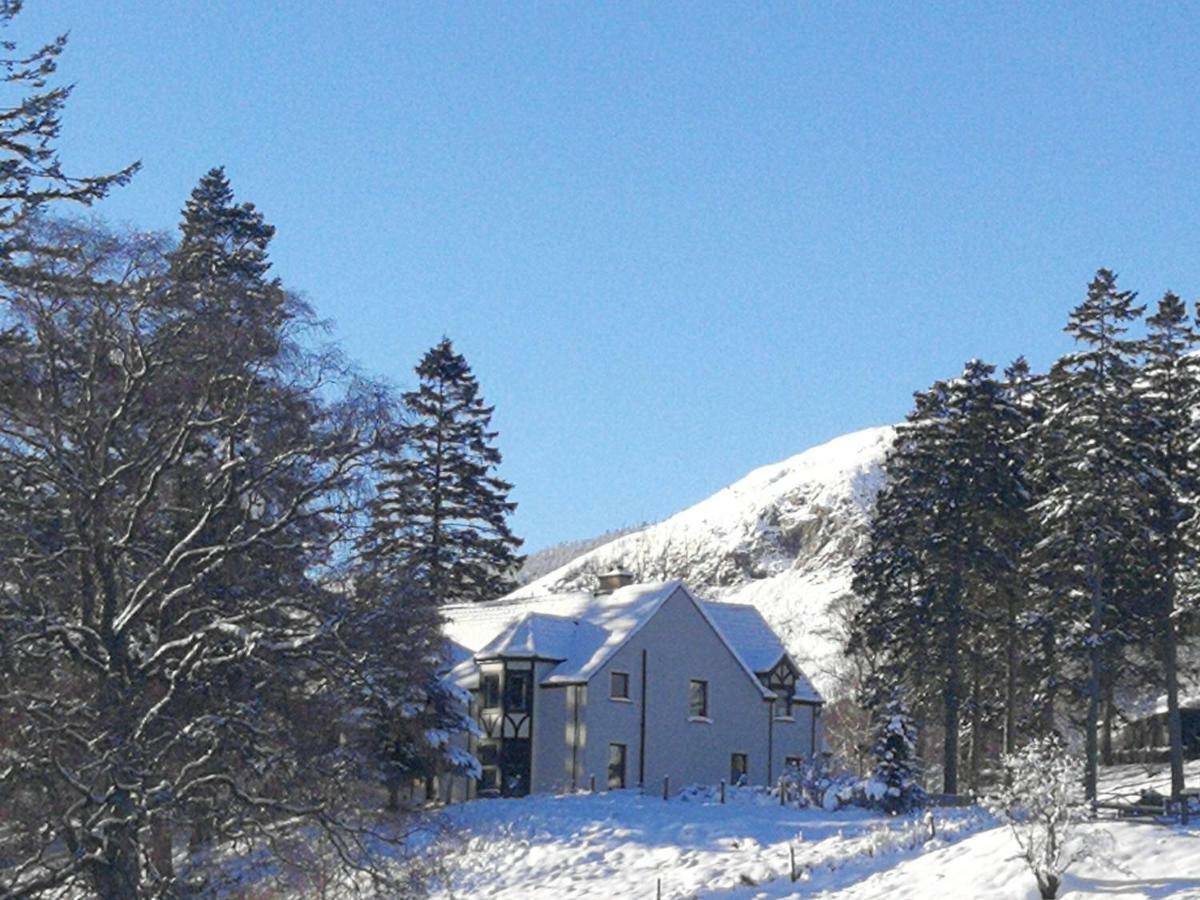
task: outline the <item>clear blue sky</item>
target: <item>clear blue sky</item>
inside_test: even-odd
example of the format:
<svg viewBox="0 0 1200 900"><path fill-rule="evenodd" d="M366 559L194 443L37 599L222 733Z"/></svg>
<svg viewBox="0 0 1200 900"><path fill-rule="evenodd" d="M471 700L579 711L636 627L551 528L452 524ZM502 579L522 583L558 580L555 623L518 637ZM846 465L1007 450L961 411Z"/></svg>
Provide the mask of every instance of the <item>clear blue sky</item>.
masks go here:
<svg viewBox="0 0 1200 900"><path fill-rule="evenodd" d="M24 40L72 31L62 73L77 84L61 143L67 168L87 174L142 159L145 170L99 210L109 219L172 228L188 191L208 167L224 163L240 198L255 201L277 228L275 270L336 324L336 336L365 368L407 385L420 354L447 333L467 356L496 410L505 476L516 484L517 526L529 549L674 512L750 470L851 430L901 419L915 391L977 356L1002 364L1023 351L1039 369L1068 347L1060 329L1096 267L1110 266L1149 300L1171 287L1192 301L1200 293L1200 7L1195 4L941 4L474 3L32 2L7 35Z"/></svg>

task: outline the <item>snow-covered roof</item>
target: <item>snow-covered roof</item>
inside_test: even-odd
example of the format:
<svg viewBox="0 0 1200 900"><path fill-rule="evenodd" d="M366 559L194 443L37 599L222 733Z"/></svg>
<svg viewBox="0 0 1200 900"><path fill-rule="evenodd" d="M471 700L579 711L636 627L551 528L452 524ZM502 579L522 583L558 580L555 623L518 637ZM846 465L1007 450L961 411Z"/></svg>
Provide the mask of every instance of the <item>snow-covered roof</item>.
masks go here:
<svg viewBox="0 0 1200 900"><path fill-rule="evenodd" d="M783 658L788 655L783 643L756 607L745 604L706 601L702 604L716 626L747 667L757 674L768 672ZM821 697L804 674L800 672L796 682L794 695L796 699L820 702Z"/></svg>
<svg viewBox="0 0 1200 900"><path fill-rule="evenodd" d="M487 603L454 605L445 608L445 632L451 643L451 680L463 687L473 687L477 681L476 661L498 657L535 658L557 662L542 684L584 683L677 591L683 591L729 647L744 670L767 698L773 694L758 683L757 673L767 671L786 654L783 644L754 607L697 600L680 580L666 582L631 585L603 595L586 592L510 597ZM820 697L803 676L797 684L797 698L819 701Z"/></svg>
<svg viewBox="0 0 1200 900"><path fill-rule="evenodd" d="M543 683L568 683L586 681L620 645L642 626L681 583L673 582L633 585L600 596L587 591L530 597L509 597L487 603L455 605L444 608L446 633L453 645L452 658L458 663L452 674L455 681L465 685L473 682L472 660L498 655L541 658L559 662Z"/></svg>

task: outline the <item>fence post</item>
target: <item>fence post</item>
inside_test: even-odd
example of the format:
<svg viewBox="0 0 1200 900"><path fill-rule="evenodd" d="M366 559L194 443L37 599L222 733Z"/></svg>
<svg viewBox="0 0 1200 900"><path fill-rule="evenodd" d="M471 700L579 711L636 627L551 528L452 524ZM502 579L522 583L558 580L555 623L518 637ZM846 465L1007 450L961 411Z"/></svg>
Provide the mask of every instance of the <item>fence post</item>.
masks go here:
<svg viewBox="0 0 1200 900"><path fill-rule="evenodd" d="M656 900L661 900L662 896L662 883L661 878L656 878Z"/></svg>
<svg viewBox="0 0 1200 900"><path fill-rule="evenodd" d="M797 876L795 856L795 846L789 842L789 856L790 864L789 868L790 874L790 879L793 883L797 881Z"/></svg>
<svg viewBox="0 0 1200 900"><path fill-rule="evenodd" d="M669 799L669 776L664 776L663 781L663 800L665 801Z"/></svg>
<svg viewBox="0 0 1200 900"><path fill-rule="evenodd" d="M780 801L780 805L785 807L787 796L787 786L784 778L782 776L778 782Z"/></svg>
<svg viewBox="0 0 1200 900"><path fill-rule="evenodd" d="M719 790L720 803L725 805L726 799L726 781L721 778Z"/></svg>
<svg viewBox="0 0 1200 900"><path fill-rule="evenodd" d="M590 791L593 795L596 791L596 777L593 773L590 778Z"/></svg>

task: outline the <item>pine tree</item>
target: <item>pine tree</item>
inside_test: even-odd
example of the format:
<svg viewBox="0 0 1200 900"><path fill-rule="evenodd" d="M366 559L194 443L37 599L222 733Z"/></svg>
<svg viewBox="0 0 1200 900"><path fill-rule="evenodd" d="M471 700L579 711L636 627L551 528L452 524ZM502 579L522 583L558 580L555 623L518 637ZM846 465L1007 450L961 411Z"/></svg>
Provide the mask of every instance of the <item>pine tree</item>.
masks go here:
<svg viewBox="0 0 1200 900"><path fill-rule="evenodd" d="M961 717L965 706L972 724L972 770L977 772L994 684L1001 681L992 670L1000 658L995 586L1011 578L1016 556L1014 549L1026 500L1021 460L1014 455L1009 439L1021 419L988 365L972 360L958 379L939 383L916 397L916 407L901 427L884 467L889 481L877 500L867 552L856 563L855 589L865 602L852 628L850 651L875 657L879 671L870 682L883 688L864 700L877 708L902 678L908 682L914 700L925 705L940 703L943 723L943 777L945 793L957 793Z"/></svg>
<svg viewBox="0 0 1200 900"><path fill-rule="evenodd" d="M1183 301L1173 293L1167 293L1159 302L1156 313L1147 319L1148 333L1145 342L1145 364L1137 385L1152 455L1148 482L1152 499L1150 516L1154 552L1149 561L1157 576L1153 607L1150 611L1154 636L1162 651L1161 672L1166 691L1172 796L1177 797L1184 787L1182 725L1179 704L1178 650L1183 612L1179 596L1192 560L1188 537L1196 518L1196 499L1200 486L1200 473L1192 451L1200 438L1194 412L1198 396L1196 365L1192 352L1200 339L1189 320Z"/></svg>
<svg viewBox="0 0 1200 900"><path fill-rule="evenodd" d="M177 249L171 254L169 279L174 303L190 311L194 324L210 338L215 328L232 355L249 352L262 359L271 359L279 350L280 332L287 318L285 293L278 279L269 277L268 247L276 232L252 203L237 203L223 167L215 167L205 174L192 192L182 212L181 239Z"/></svg>
<svg viewBox="0 0 1200 900"><path fill-rule="evenodd" d="M463 356L455 352L448 338L428 351L416 369L421 385L403 397L409 420L399 434L398 454L382 465L383 475L374 509L370 552L386 570L439 603L489 600L511 590L519 558L515 552L522 542L511 533L507 519L516 506L506 498L512 486L493 475L502 458L493 443L497 435L489 429L493 408L484 404L475 378Z"/></svg>
<svg viewBox="0 0 1200 900"><path fill-rule="evenodd" d="M1114 648L1129 617L1121 602L1131 593L1122 582L1139 567L1133 556L1144 547L1140 540L1147 499L1142 479L1133 402L1136 343L1124 337L1129 325L1142 314L1133 292L1119 290L1114 273L1101 269L1089 286L1086 299L1072 311L1066 330L1083 348L1059 360L1051 369L1047 390L1048 411L1039 433L1044 447L1041 468L1048 487L1035 507L1040 529L1039 567L1044 576L1062 584L1059 635L1076 638L1064 648L1085 664L1087 709L1084 719L1086 746L1085 790L1089 799L1095 797L1099 751L1100 714L1107 684L1111 685Z"/></svg>
<svg viewBox="0 0 1200 900"><path fill-rule="evenodd" d="M883 710L872 752L877 761L873 779L882 789L881 805L886 813L893 815L909 811L920 803L923 795L919 780L920 772L916 749L917 729L906 705L898 695L893 695Z"/></svg>

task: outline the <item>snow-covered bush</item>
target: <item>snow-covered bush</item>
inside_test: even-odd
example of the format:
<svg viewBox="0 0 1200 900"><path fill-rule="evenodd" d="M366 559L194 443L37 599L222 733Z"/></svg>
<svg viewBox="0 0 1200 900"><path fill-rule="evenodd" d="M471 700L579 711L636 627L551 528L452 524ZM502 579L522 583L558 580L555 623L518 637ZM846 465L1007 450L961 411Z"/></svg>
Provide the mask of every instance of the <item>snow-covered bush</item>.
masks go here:
<svg viewBox="0 0 1200 900"><path fill-rule="evenodd" d="M786 766L780 780L780 788L785 791L788 800L801 807L823 807L831 788L835 787L839 779L834 775L830 754L822 753L811 759L802 760L799 764Z"/></svg>
<svg viewBox="0 0 1200 900"><path fill-rule="evenodd" d="M908 811L921 804L924 794L919 782L919 765L915 748L916 727L903 700L894 697L888 704L883 715L872 751L877 761L873 776L866 785L866 794L886 812L893 815Z"/></svg>
<svg viewBox="0 0 1200 900"><path fill-rule="evenodd" d="M1055 898L1064 874L1073 863L1089 854L1092 844L1075 831L1083 817L1084 803L1079 781L1080 763L1068 754L1060 739L1052 736L1035 740L1019 751L1002 758L1006 776L1004 785L986 800L987 809L1010 826L1023 858L1035 876L1042 898Z"/></svg>

